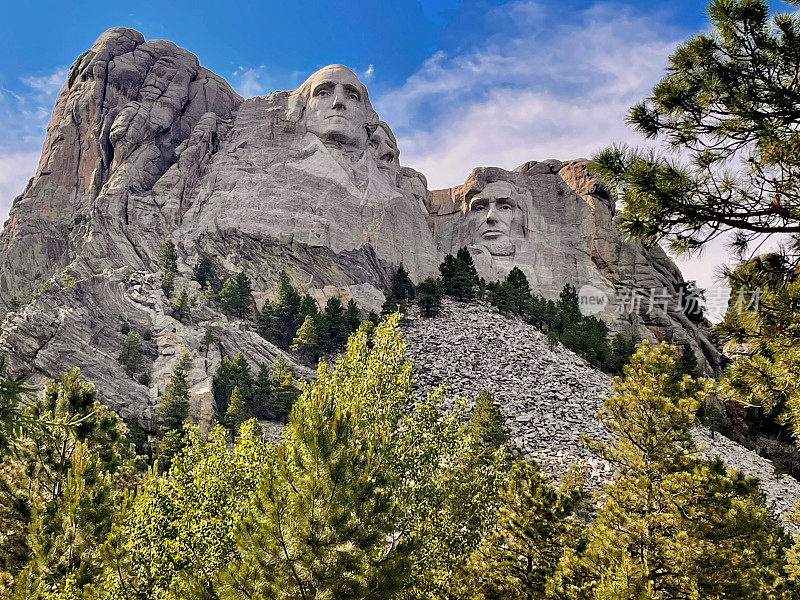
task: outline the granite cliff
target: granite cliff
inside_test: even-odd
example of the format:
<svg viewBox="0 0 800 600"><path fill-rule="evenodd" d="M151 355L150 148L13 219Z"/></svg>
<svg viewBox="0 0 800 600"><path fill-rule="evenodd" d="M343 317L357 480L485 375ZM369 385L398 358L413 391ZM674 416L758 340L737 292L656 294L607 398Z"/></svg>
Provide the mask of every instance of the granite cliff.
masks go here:
<svg viewBox="0 0 800 600"><path fill-rule="evenodd" d="M705 371L716 372L721 361L706 325L686 318L678 291L684 278L662 249L623 240L614 224L614 201L587 172L585 160L528 162L512 171L489 167L475 169L461 187L429 191L424 175L402 165L392 129L375 114L365 87L348 68L334 64L311 75L297 90L243 100L225 81L200 66L195 56L167 41L148 41L131 29L115 28L102 35L73 65L56 102L37 173L14 203L0 236L0 309L6 313L0 334L0 353L15 373L31 373L35 383L77 365L122 416L138 415L147 423L172 366L185 348L195 357L192 373L193 416L206 424L213 415L212 378L222 355L242 351L251 362L272 361L279 350L255 333L250 323L225 316L211 303L203 302L199 284L191 279L192 268L203 257L210 257L222 274L246 273L252 281L256 309L269 298L280 270L286 270L294 284L322 302L328 297L354 298L363 310L379 309L392 274L401 262L415 282L435 274L443 255L468 246L481 276L489 280L502 278L516 265L527 274L534 292L553 299L568 282L599 300L594 308L612 329L634 339L663 339L693 347ZM159 284L158 252L166 238L176 243L179 259L175 290L185 289L201 298L188 324L175 320ZM123 323L137 331L152 330L154 351L148 364L149 386L126 377L118 361ZM219 342L201 351L201 339L210 328ZM301 365L289 361L299 376L310 375Z"/></svg>

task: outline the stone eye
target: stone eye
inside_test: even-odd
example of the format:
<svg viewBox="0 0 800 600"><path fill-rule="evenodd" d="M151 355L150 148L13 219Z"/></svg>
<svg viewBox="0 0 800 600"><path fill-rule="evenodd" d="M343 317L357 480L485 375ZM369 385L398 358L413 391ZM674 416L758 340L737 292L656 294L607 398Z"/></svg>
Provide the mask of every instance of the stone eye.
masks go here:
<svg viewBox="0 0 800 600"><path fill-rule="evenodd" d="M327 96L329 95L327 90L324 89L322 90L317 91L316 96L321 97Z"/></svg>
<svg viewBox="0 0 800 600"><path fill-rule="evenodd" d="M357 101L360 99L357 93L352 92L347 96L352 100Z"/></svg>
<svg viewBox="0 0 800 600"><path fill-rule="evenodd" d="M512 210L512 206L510 204L506 203L501 203L500 206L501 209L506 211L511 210Z"/></svg>

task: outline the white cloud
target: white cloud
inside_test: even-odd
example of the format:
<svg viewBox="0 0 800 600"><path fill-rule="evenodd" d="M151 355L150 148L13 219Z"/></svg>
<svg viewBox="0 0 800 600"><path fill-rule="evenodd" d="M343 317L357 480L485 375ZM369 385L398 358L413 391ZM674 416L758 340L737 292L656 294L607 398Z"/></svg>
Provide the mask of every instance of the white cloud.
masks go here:
<svg viewBox="0 0 800 600"><path fill-rule="evenodd" d="M455 56L437 51L400 88L381 95L375 102L382 117L395 128L404 163L423 171L434 188L460 184L474 166L489 164L511 168L525 161L556 157L564 159L585 156L614 141L640 141L639 136L623 123L629 107L646 95L664 71L668 56L682 36L666 30L655 16L646 16L604 2L582 12L569 12L570 20L543 28L542 23L553 23L553 11L535 2L516 2L491 10L486 20L498 28L485 37L485 42Z"/></svg>
<svg viewBox="0 0 800 600"><path fill-rule="evenodd" d="M247 67L239 66L232 75L231 85L239 94L245 98L250 98L256 96L267 95L271 90L271 79L267 71L266 66L262 64L257 67Z"/></svg>
<svg viewBox="0 0 800 600"><path fill-rule="evenodd" d="M493 8L486 17L484 41L456 54L440 51L434 54L399 88L380 95L373 101L382 118L393 127L401 150L401 162L424 172L432 190L461 184L475 166L498 166L511 169L528 160L585 158L616 141L642 145L643 139L624 122L629 108L648 94L663 75L671 52L689 33L672 30L663 15L644 13L603 1L584 11L569 11L559 23L552 7L529 1L519 1ZM718 267L729 256L723 242L710 246L701 256L681 259L679 265L688 277L718 296L728 294L727 286L718 279Z"/></svg>
<svg viewBox="0 0 800 600"><path fill-rule="evenodd" d="M34 175L40 156L40 152L17 152L0 155L0 224L5 221L13 199L23 191L29 179Z"/></svg>
<svg viewBox="0 0 800 600"><path fill-rule="evenodd" d="M374 76L374 65L369 63L368 67L363 73L361 78L368 82L373 80Z"/></svg>
<svg viewBox="0 0 800 600"><path fill-rule="evenodd" d="M58 92L66 80L68 72L68 68L64 67L58 67L50 74L42 76L27 76L21 78L23 82L33 89L44 95L51 96Z"/></svg>

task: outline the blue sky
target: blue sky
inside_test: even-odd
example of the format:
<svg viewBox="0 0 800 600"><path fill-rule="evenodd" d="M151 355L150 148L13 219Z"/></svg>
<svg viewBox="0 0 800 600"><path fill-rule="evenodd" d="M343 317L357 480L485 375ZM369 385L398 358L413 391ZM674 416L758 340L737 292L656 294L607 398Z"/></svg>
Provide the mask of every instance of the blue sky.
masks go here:
<svg viewBox="0 0 800 600"><path fill-rule="evenodd" d="M652 1L519 0L510 2L441 0L429 2L310 1L160 2L0 2L3 34L0 38L0 221L4 220L11 202L35 170L53 103L70 65L104 30L118 25L136 28L148 39L168 39L196 54L202 65L222 76L245 97L296 87L309 74L324 64L343 63L354 69L369 88L373 104L398 137L402 163L423 171L433 188L461 184L473 166L494 165L510 168L530 159L589 157L594 151L615 141L640 142L638 136L623 124L627 108L647 94L663 73L669 54L681 40L707 27L703 2L694 0ZM724 249L716 246L702 258L680 263L687 276L714 287L714 267L724 261ZM774 9L788 9L785 4L774 2Z"/></svg>

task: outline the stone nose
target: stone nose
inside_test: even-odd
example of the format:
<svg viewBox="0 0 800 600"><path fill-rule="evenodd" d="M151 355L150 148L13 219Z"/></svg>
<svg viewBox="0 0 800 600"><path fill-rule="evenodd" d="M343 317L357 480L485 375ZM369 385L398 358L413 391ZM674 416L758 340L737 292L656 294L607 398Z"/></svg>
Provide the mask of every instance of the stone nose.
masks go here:
<svg viewBox="0 0 800 600"><path fill-rule="evenodd" d="M496 221L494 206L491 206L488 211L486 215L486 221L490 223L495 223Z"/></svg>
<svg viewBox="0 0 800 600"><path fill-rule="evenodd" d="M331 109L337 109L346 110L346 106L344 100L344 96L341 92L337 91L333 94Z"/></svg>

